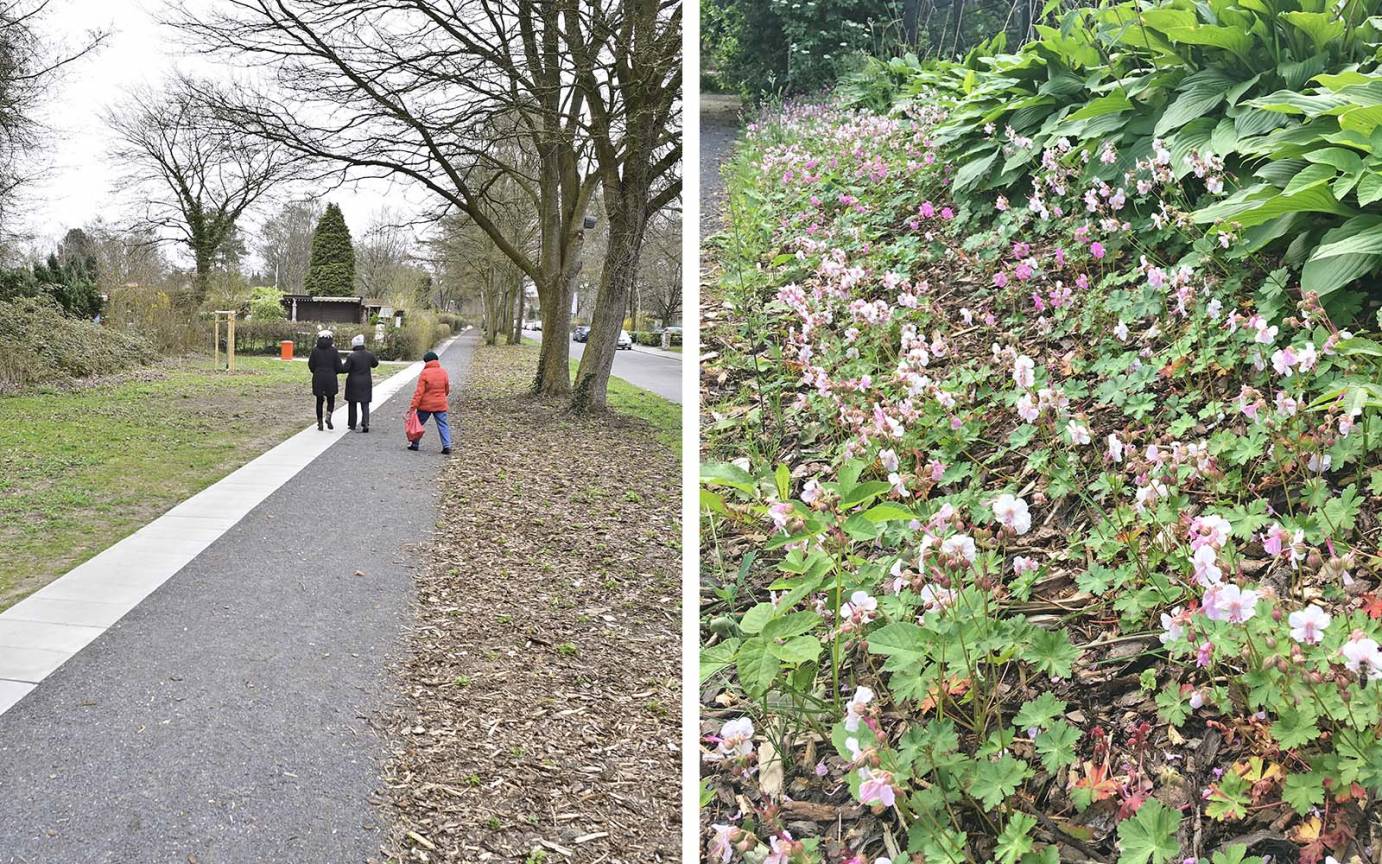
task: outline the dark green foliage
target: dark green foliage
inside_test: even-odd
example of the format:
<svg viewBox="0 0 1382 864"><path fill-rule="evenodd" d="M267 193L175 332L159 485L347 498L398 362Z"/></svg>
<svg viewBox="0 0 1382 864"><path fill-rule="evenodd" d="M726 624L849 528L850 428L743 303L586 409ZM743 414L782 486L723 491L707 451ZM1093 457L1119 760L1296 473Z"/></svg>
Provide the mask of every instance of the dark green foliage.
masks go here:
<svg viewBox="0 0 1382 864"><path fill-rule="evenodd" d="M22 267L0 271L0 302L22 298L49 299L70 316L86 319L94 318L101 310L101 298L95 286L96 272L95 260L90 256L60 260L56 254L50 254L46 262L34 264L32 268Z"/></svg>
<svg viewBox="0 0 1382 864"><path fill-rule="evenodd" d="M328 205L318 224L312 240L312 249L308 272L304 284L307 293L316 296L351 296L355 294L355 256L350 233L339 206L333 203Z"/></svg>
<svg viewBox="0 0 1382 864"><path fill-rule="evenodd" d="M833 84L845 64L862 51L882 50L889 33L896 42L902 6L890 0L833 0L829 2L794 3L775 0L713 0L702 5L703 63L718 73L718 84L755 99L764 95L810 93Z"/></svg>

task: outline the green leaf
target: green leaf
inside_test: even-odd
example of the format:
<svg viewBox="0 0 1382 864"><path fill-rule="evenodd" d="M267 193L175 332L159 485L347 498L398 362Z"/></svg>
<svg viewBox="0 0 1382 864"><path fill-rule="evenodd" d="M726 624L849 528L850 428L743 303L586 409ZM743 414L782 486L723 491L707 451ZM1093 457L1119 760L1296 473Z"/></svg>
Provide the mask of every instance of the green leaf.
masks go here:
<svg viewBox="0 0 1382 864"><path fill-rule="evenodd" d="M702 649L699 654L699 680L702 685L716 674L732 664L740 644L740 639L728 639L715 645Z"/></svg>
<svg viewBox="0 0 1382 864"><path fill-rule="evenodd" d="M731 463L708 463L701 466L700 473L700 482L704 485L715 485L728 486L746 492L752 493L755 488L754 480L746 471Z"/></svg>
<svg viewBox="0 0 1382 864"><path fill-rule="evenodd" d="M766 623L761 630L761 635L766 639L772 640L787 639L809 632L821 622L821 616L815 612L799 611L774 618Z"/></svg>
<svg viewBox="0 0 1382 864"><path fill-rule="evenodd" d="M883 626L869 633L867 641L869 653L883 655L890 658L888 666L899 668L920 663L927 657L927 637L925 631L918 625L910 622L898 621Z"/></svg>
<svg viewBox="0 0 1382 864"><path fill-rule="evenodd" d="M1277 721L1271 726L1271 733L1283 749L1292 749L1307 744L1319 737L1320 731L1316 726L1316 712L1305 703L1300 706L1287 706L1279 712Z"/></svg>
<svg viewBox="0 0 1382 864"><path fill-rule="evenodd" d="M1357 190L1357 199L1360 206L1366 206L1382 199L1382 174L1369 170L1364 173L1358 181Z"/></svg>
<svg viewBox="0 0 1382 864"><path fill-rule="evenodd" d="M1320 185L1312 186L1292 195L1282 194L1272 186L1258 185L1244 190L1220 202L1198 210L1192 214L1193 221L1200 224L1227 221L1233 221L1246 228L1291 212L1323 212L1341 215L1352 215L1352 211L1337 201L1327 187Z"/></svg>
<svg viewBox="0 0 1382 864"><path fill-rule="evenodd" d="M1154 797L1144 803L1135 814L1118 825L1118 844L1120 853L1117 864L1166 864L1177 856L1180 850L1177 839L1180 817Z"/></svg>
<svg viewBox="0 0 1382 864"><path fill-rule="evenodd" d="M1215 69L1208 69L1190 76L1183 81L1178 96L1166 108L1156 122L1154 134L1161 137L1179 128L1194 119L1203 117L1225 99L1227 89L1233 82L1221 72Z"/></svg>
<svg viewBox="0 0 1382 864"><path fill-rule="evenodd" d="M1251 785L1244 777L1233 770L1229 770L1223 774L1218 783L1212 786L1205 810L1206 814L1217 821L1240 820L1246 816L1247 808L1251 802L1250 793Z"/></svg>
<svg viewBox="0 0 1382 864"><path fill-rule="evenodd" d="M1332 239L1316 248L1310 260L1320 260L1343 255L1373 255L1382 254L1382 217L1366 216L1351 220L1343 226L1330 232L1326 236L1334 235Z"/></svg>
<svg viewBox="0 0 1382 864"><path fill-rule="evenodd" d="M995 150L987 155L967 161L956 173L952 186L955 192L963 192L976 184L990 168L1000 152Z"/></svg>
<svg viewBox="0 0 1382 864"><path fill-rule="evenodd" d="M1077 759L1076 746L1081 735L1080 731L1066 721L1058 721L1047 730L1039 734L1036 740L1035 748L1046 771L1053 775L1061 769L1075 763Z"/></svg>
<svg viewBox="0 0 1382 864"><path fill-rule="evenodd" d="M744 633L759 634L776 614L777 610L773 603L761 602L752 607L744 614L739 623L740 628Z"/></svg>
<svg viewBox="0 0 1382 864"><path fill-rule="evenodd" d="M1010 796L1014 794L1019 787L1030 774L1030 769L1026 762L1009 755L1004 755L997 761L978 761L971 776L969 794L990 810L996 809Z"/></svg>
<svg viewBox="0 0 1382 864"><path fill-rule="evenodd" d="M1293 808L1299 815L1304 816L1313 808L1323 803L1325 795L1321 775L1313 771L1308 773L1287 774L1282 791L1282 800Z"/></svg>
<svg viewBox="0 0 1382 864"><path fill-rule="evenodd" d="M1302 154L1305 159L1312 163L1330 165L1343 173L1354 173L1362 167L1362 159L1357 153L1350 149L1338 147L1330 147L1315 151L1310 151Z"/></svg>
<svg viewBox="0 0 1382 864"><path fill-rule="evenodd" d="M1030 647L1023 653L1022 658L1038 670L1052 677L1067 678L1071 677L1073 665L1080 655L1079 650L1071 644L1066 630L1047 630L1037 629L1033 635Z"/></svg>
<svg viewBox="0 0 1382 864"><path fill-rule="evenodd" d="M841 509L848 509L865 503L878 495L891 490L891 484L883 481L866 481L855 486L847 492L843 494L839 505Z"/></svg>
<svg viewBox="0 0 1382 864"><path fill-rule="evenodd" d="M822 646L820 642L816 637L808 635L801 635L790 639L783 643L770 642L770 650L777 659L789 665L798 665L816 660L820 653Z"/></svg>
<svg viewBox="0 0 1382 864"><path fill-rule="evenodd" d="M1034 842L1031 833L1037 822L1036 818L1020 811L1011 814L1007 823L998 837L995 850L999 864L1017 864L1023 856L1033 850Z"/></svg>
<svg viewBox="0 0 1382 864"><path fill-rule="evenodd" d="M751 695L760 696L766 693L775 679L780 668L778 658L771 652L769 643L761 638L753 638L744 642L739 648L736 659L736 666L740 682Z"/></svg>
<svg viewBox="0 0 1382 864"><path fill-rule="evenodd" d="M1026 701L1021 707L1014 718L1013 724L1018 730L1023 730L1033 727L1045 728L1049 723L1064 713L1067 703L1058 699L1048 691L1044 691L1035 699Z"/></svg>
<svg viewBox="0 0 1382 864"><path fill-rule="evenodd" d="M1303 190L1325 182L1335 177L1338 173L1337 169L1327 164L1311 164L1299 172L1288 182L1283 191L1284 195L1293 195Z"/></svg>
<svg viewBox="0 0 1382 864"><path fill-rule="evenodd" d="M873 506L862 514L867 519L873 522L882 522L900 520L911 520L916 518L917 514L908 508L892 502L883 502Z"/></svg>
<svg viewBox="0 0 1382 864"><path fill-rule="evenodd" d="M1344 33L1346 26L1344 22L1327 13L1321 12L1291 11L1280 13L1280 17L1297 27L1311 39L1316 52L1324 53L1330 42L1338 39Z"/></svg>

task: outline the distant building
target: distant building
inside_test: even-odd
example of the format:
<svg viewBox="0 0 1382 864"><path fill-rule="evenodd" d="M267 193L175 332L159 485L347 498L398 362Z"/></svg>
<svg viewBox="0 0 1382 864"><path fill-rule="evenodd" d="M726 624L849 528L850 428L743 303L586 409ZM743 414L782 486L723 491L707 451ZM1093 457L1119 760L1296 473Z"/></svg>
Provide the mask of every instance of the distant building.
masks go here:
<svg viewBox="0 0 1382 864"><path fill-rule="evenodd" d="M401 326L404 318L404 311L387 305L384 301L352 296L342 297L299 294L285 294L280 301L289 320L329 323L367 324L371 318L377 317L382 320L392 319L393 326Z"/></svg>

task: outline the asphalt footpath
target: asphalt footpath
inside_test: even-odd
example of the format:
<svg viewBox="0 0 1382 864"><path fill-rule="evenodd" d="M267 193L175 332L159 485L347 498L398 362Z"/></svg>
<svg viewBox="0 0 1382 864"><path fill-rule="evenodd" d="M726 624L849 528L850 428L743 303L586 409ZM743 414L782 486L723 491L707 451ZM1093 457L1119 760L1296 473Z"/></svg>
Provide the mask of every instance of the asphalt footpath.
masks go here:
<svg viewBox="0 0 1382 864"><path fill-rule="evenodd" d="M107 631L56 670L0 718L0 862L210 864L271 862L359 864L377 855L385 829L377 806L382 745L372 724L394 697L388 665L402 654L413 595L411 562L435 525L439 473L445 458L431 422L418 453L407 451L401 427L414 386L410 384L373 410L370 434L347 434L294 476ZM441 358L457 395L476 340L473 332L454 341ZM303 382L304 417L310 417L312 396Z"/></svg>

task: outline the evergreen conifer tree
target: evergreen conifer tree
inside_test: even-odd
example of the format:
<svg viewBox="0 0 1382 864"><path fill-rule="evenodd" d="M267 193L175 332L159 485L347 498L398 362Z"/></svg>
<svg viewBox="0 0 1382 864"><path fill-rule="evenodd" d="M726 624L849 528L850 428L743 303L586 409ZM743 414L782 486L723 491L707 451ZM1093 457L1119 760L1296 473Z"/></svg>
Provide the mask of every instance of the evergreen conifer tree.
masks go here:
<svg viewBox="0 0 1382 864"><path fill-rule="evenodd" d="M309 267L304 283L307 293L314 296L355 296L355 257L350 234L339 205L333 203L328 205L319 222L313 237Z"/></svg>

